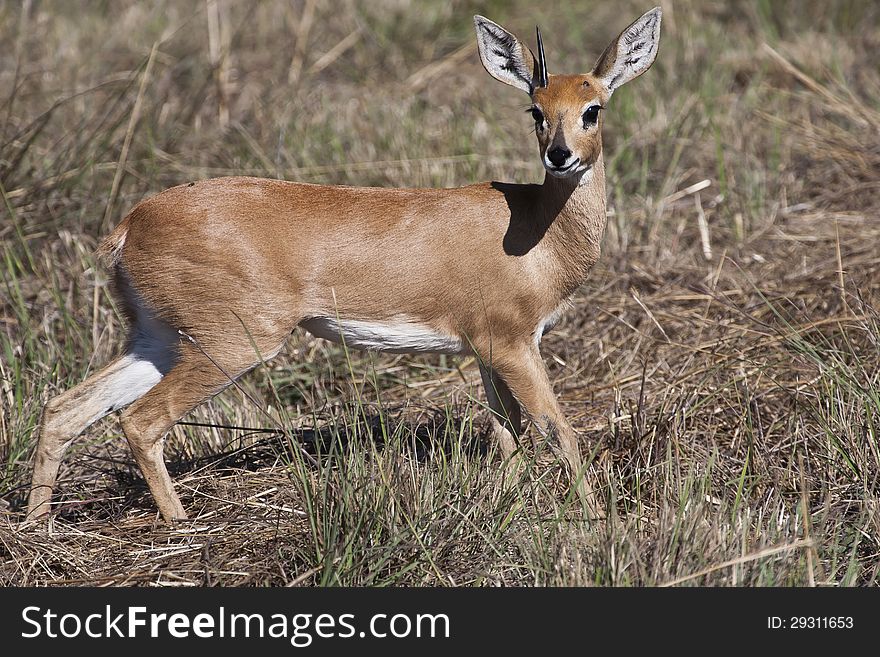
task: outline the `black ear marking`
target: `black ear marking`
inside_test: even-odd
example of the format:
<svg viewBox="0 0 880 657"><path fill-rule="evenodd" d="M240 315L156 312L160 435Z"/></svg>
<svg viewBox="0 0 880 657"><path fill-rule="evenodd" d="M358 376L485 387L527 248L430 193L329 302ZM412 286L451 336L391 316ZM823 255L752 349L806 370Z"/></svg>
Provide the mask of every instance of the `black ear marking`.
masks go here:
<svg viewBox="0 0 880 657"><path fill-rule="evenodd" d="M600 81L610 94L621 85L638 77L650 67L657 56L662 12L659 6L644 14L621 32L618 38L607 47L595 65L592 72Z"/></svg>
<svg viewBox="0 0 880 657"><path fill-rule="evenodd" d="M474 16L480 56L484 66L491 75L497 79L529 93L533 93L534 77L533 66L534 56L514 35L508 32L502 27L480 16Z"/></svg>

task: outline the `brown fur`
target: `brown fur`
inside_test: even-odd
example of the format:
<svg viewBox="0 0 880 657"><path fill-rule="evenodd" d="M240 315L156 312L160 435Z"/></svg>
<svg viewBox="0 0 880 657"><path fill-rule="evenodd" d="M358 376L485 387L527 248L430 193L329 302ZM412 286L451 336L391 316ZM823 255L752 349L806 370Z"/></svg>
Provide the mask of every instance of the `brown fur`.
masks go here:
<svg viewBox="0 0 880 657"><path fill-rule="evenodd" d="M604 220L604 179L597 175L591 185L580 188L565 180L548 179L544 185L482 184L455 189L390 189L320 186L253 178L221 178L175 187L139 204L108 237L101 251L117 250L114 267L126 275L151 309L172 326L182 329L206 346L227 349L237 344L250 349L247 333L260 340L288 334L303 318L338 315L347 319L381 321L402 315L487 349L491 340L522 340L571 293L597 259Z"/></svg>
<svg viewBox="0 0 880 657"><path fill-rule="evenodd" d="M585 130L581 124L581 110L588 100L608 101L599 79L591 76L550 76L548 86L536 89L531 100L544 111L549 126L537 135L542 156L553 140L563 140L591 170L565 178L546 177L543 185L484 183L453 189L384 189L316 185L243 177L213 179L174 187L138 204L103 243L99 251L112 262L119 297L132 324L128 353L155 364L162 376L123 412L121 425L165 520L186 517L162 459L162 438L170 427L195 406L228 386L231 380L278 351L292 330L303 321L324 317L378 323L411 322L460 340L464 351L478 354L492 412L494 431L507 457L514 453L520 428L520 403L542 433L555 435L572 474L580 477L581 460L575 433L561 412L539 354L538 343L547 323L585 278L598 257L606 220L604 171L600 125ZM34 518L46 513L64 447L91 422L123 402L117 389L140 372L124 357L49 404L43 418L28 512ZM520 59L528 50L510 34L505 42ZM578 489L594 504L584 484ZM522 79L507 82L522 87Z"/></svg>
<svg viewBox="0 0 880 657"><path fill-rule="evenodd" d="M545 88L537 89L533 97L534 104L541 109L546 118L547 129L537 132L540 151L542 158L551 145L564 143L584 164L594 164L600 157L602 151L601 128L603 119L601 111L596 126L588 130L582 128L582 108L591 101L597 101L604 106L608 99L608 95L597 78L592 75L550 75L550 84Z"/></svg>

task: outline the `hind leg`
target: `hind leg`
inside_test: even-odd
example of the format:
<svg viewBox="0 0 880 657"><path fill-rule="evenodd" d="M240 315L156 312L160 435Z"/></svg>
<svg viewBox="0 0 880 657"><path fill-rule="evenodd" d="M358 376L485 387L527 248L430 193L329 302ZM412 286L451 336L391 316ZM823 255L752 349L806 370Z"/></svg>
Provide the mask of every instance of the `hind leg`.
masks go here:
<svg viewBox="0 0 880 657"><path fill-rule="evenodd" d="M69 445L89 426L109 413L129 404L144 394L161 379L162 373L153 362L139 358L134 352L120 357L76 387L50 400L45 407L41 423L26 517L30 519L40 518L49 512L52 493L62 458Z"/></svg>
<svg viewBox="0 0 880 657"><path fill-rule="evenodd" d="M142 306L130 303L128 308L131 324L126 353L76 387L51 400L45 407L40 427L26 520L40 518L49 512L52 493L62 457L68 446L88 427L101 418L134 402L157 384L177 360L179 336L169 325L157 319Z"/></svg>
<svg viewBox="0 0 880 657"><path fill-rule="evenodd" d="M160 513L167 523L188 517L174 487L163 458L165 436L173 425L194 408L229 386L235 378L259 364L260 360L256 353L240 353L233 362L227 354L220 366L190 345L184 345L180 360L160 382L122 414L121 423L135 460L145 479Z"/></svg>

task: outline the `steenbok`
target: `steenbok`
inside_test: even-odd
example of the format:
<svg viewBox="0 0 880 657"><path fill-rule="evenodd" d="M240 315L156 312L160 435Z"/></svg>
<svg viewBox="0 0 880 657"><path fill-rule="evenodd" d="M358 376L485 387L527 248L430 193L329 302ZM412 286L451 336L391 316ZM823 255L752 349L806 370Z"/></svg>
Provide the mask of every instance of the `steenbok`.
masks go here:
<svg viewBox="0 0 880 657"><path fill-rule="evenodd" d="M30 520L47 514L63 451L82 431L107 414L125 407L120 424L165 522L187 518L163 460L164 436L180 418L280 349L295 326L348 347L406 353L474 354L478 359L492 416L493 432L507 458L514 453L521 428L521 405L539 432L559 441L559 450L574 479L583 476L577 436L559 408L540 355L539 344L598 258L607 216L601 132L604 111L613 92L651 67L658 50L662 10L656 7L631 24L605 50L589 74L549 75L539 32L536 57L520 39L486 18L474 17L481 62L491 76L528 94L545 177L543 184L482 183L454 189L394 189L315 185L245 177L218 178L174 187L138 204L105 240L100 249L112 265L116 294L128 320L129 334L124 354L79 385L47 402L42 418L27 511Z"/></svg>

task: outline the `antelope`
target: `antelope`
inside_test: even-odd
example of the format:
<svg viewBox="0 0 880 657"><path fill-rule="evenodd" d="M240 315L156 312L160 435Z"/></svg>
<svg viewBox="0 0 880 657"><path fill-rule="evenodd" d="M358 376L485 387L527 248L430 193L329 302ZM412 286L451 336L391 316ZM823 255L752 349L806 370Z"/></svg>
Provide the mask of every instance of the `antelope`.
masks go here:
<svg viewBox="0 0 880 657"><path fill-rule="evenodd" d="M162 458L166 433L188 412L228 387L238 377L277 354L295 327L348 347L403 353L471 354L477 357L491 415L491 433L506 460L517 452L522 429L522 408L540 434L551 440L570 476L584 476L576 433L561 411L539 351L541 338L554 324L597 260L606 223L605 179L601 132L604 110L616 89L649 69L658 52L661 10L658 6L631 23L604 51L589 74L549 75L539 28L536 55L516 36L481 15L474 18L480 60L490 76L529 95L544 176L543 184L483 183L448 189L376 188L318 185L248 177L224 177L176 186L137 204L98 248L112 268L114 291L129 326L125 353L72 389L51 399L45 406L40 426L26 519L40 519L48 513L61 459L71 442L98 419L122 408L121 427L165 523L188 518Z"/></svg>

